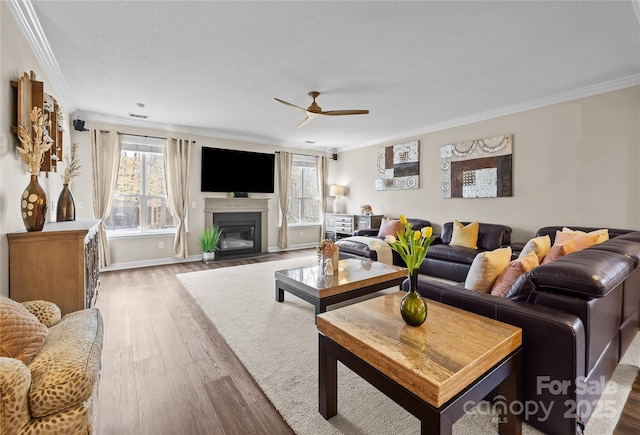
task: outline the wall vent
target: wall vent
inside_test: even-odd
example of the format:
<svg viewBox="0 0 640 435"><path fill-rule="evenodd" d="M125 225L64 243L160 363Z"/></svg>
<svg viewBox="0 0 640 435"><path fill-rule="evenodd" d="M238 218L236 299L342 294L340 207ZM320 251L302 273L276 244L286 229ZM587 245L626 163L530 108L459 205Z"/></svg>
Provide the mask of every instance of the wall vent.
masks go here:
<svg viewBox="0 0 640 435"><path fill-rule="evenodd" d="M131 117L137 118L146 119L150 116L149 115L137 114L131 113L127 114Z"/></svg>

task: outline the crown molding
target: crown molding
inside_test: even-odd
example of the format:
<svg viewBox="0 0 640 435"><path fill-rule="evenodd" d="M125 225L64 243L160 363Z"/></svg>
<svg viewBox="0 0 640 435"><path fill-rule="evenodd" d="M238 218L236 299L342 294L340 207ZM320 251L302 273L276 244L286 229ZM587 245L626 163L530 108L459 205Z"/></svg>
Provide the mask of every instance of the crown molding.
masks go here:
<svg viewBox="0 0 640 435"><path fill-rule="evenodd" d="M634 75L562 93L496 109L423 127L415 129L377 140L346 147L339 151L347 151L390 142L398 140L405 140L412 137L473 123L530 110L587 97L635 86L640 85L640 74Z"/></svg>
<svg viewBox="0 0 640 435"><path fill-rule="evenodd" d="M19 27L26 38L40 64L56 93L56 99L64 109L71 113L75 111L76 107L72 100L68 91L68 86L63 74L53 53L30 0L8 0L9 7Z"/></svg>

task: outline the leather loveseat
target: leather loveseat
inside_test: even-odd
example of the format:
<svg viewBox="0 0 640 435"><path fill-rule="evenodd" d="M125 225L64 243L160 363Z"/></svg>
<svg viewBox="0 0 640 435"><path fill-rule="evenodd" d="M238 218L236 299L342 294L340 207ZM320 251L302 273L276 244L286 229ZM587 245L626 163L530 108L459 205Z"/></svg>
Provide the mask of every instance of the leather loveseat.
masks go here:
<svg viewBox="0 0 640 435"><path fill-rule="evenodd" d="M640 321L640 232L611 230L611 239L536 267L520 276L511 286L505 298L466 289L462 286L431 279L422 273L418 280L418 290L424 297L520 327L523 331L523 378L524 420L544 433L573 435L581 432L619 361L638 331ZM555 229L544 229L554 234Z"/></svg>

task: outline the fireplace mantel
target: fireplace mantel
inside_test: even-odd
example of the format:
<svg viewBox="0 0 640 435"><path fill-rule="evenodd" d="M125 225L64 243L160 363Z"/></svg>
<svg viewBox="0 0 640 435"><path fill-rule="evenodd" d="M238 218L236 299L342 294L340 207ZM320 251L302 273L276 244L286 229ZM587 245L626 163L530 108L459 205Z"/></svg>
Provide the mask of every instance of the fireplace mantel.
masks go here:
<svg viewBox="0 0 640 435"><path fill-rule="evenodd" d="M204 209L205 213L244 212L242 211L251 212L268 212L268 199L240 198L205 198L205 205Z"/></svg>
<svg viewBox="0 0 640 435"><path fill-rule="evenodd" d="M209 227L213 225L213 215L217 213L239 213L248 212L246 213L259 212L261 215L261 241L260 252L264 253L268 252L268 199L256 198L205 198L205 205L204 209L205 215L205 226Z"/></svg>

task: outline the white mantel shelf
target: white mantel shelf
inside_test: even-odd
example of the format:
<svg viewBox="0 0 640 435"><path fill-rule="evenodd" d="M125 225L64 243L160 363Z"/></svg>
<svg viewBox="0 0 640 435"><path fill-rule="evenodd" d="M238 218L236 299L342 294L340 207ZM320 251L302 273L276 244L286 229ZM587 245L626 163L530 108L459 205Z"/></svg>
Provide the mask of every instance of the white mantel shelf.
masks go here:
<svg viewBox="0 0 640 435"><path fill-rule="evenodd" d="M268 212L268 199L256 198L205 198L205 205L204 209L205 213L243 212Z"/></svg>

